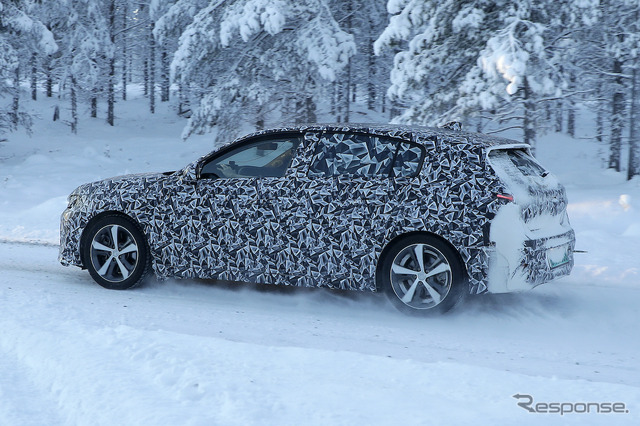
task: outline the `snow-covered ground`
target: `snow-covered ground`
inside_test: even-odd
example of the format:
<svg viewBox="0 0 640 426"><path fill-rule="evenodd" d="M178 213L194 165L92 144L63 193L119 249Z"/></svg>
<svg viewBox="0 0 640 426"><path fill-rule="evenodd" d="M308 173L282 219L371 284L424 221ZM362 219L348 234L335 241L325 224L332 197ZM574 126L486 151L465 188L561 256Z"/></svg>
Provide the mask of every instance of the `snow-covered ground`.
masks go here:
<svg viewBox="0 0 640 426"><path fill-rule="evenodd" d="M403 316L378 295L254 286L241 286L194 280L157 282L126 292L107 291L96 285L85 270L63 267L57 263L58 220L69 192L81 183L123 173L174 170L212 149L211 137L199 136L182 143L179 138L184 123L161 105L159 113L150 117L142 99L117 104L118 126L111 128L101 119L82 118L78 136L72 136L64 124L49 122L55 101L35 103L43 120L37 120L32 138L18 132L0 146L0 425L308 424L640 424L640 250L640 183L601 169L597 155L600 147L591 141L548 135L539 142L537 157L564 182L570 199L569 214L577 235L577 248L589 252L577 255L573 275L522 294L486 295L469 299L462 309L440 318L421 319ZM628 414L533 414L518 406L514 394L530 394L536 403L623 402Z"/></svg>

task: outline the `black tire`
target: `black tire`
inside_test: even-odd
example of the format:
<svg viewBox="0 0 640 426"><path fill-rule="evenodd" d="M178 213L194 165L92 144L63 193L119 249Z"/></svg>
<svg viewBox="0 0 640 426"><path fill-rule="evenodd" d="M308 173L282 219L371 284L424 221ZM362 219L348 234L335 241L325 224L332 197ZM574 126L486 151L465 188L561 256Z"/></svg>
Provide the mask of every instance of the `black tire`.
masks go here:
<svg viewBox="0 0 640 426"><path fill-rule="evenodd" d="M100 285L108 289L123 290L131 288L141 283L149 271L150 261L149 248L143 233L138 224L126 216L114 213L100 217L89 224L83 233L81 246L83 263L94 280ZM112 243L116 235L117 244Z"/></svg>
<svg viewBox="0 0 640 426"><path fill-rule="evenodd" d="M468 291L468 284L463 264L455 250L443 240L433 236L418 234L402 238L393 243L380 259L376 277L378 289L382 289L390 301L396 308L405 313L419 315L441 314L448 311L458 304ZM422 261L420 264L418 253L422 253Z"/></svg>

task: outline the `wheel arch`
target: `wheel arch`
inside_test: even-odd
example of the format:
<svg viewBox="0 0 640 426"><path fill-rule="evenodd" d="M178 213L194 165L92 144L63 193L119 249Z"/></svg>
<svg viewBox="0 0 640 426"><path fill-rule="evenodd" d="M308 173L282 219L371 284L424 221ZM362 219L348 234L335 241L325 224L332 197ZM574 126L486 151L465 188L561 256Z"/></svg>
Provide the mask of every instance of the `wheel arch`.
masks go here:
<svg viewBox="0 0 640 426"><path fill-rule="evenodd" d="M469 274L466 262L465 262L458 249L448 240L440 235L426 231L414 231L405 233L396 236L388 242L378 256L375 273L376 273L375 279L376 293L382 290L380 284L379 275L383 265L382 259L386 256L393 246L403 239L419 235L432 237L441 241L449 247L455 254L463 267L463 271L465 275L465 279L468 279Z"/></svg>
<svg viewBox="0 0 640 426"><path fill-rule="evenodd" d="M86 233L87 229L90 229L93 224L97 221L107 216L118 216L123 217L127 219L136 226L138 227L144 239L147 246L149 245L146 234L143 227L141 225L136 219L129 215L121 211L115 210L106 210L94 215L87 222L82 231L80 238L80 243L79 247L81 260L83 269L87 269L87 260L85 257Z"/></svg>

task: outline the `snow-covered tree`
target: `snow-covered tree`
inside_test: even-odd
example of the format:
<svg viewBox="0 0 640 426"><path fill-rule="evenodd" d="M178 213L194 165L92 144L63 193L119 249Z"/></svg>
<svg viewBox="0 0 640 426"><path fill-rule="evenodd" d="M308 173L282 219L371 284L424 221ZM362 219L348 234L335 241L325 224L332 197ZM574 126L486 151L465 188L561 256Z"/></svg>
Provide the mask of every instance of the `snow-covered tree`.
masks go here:
<svg viewBox="0 0 640 426"><path fill-rule="evenodd" d="M154 26L154 35L158 43L166 48L171 53L171 62L173 59L173 54L177 49L179 38L188 25L192 23L194 17L198 12L209 4L209 0L179 0L162 9L154 9L154 15L158 17ZM190 86L190 81L183 79L178 79L178 114L183 115L188 115L191 113L190 106L190 99L191 95Z"/></svg>
<svg viewBox="0 0 640 426"><path fill-rule="evenodd" d="M89 100L92 117L97 117L97 107L98 99L104 92L104 83L111 84L112 80L107 80L109 71L110 59L115 55L115 48L111 40L107 13L99 3L89 0L75 0L73 11L69 18L69 47L72 54L64 77L69 77L75 87L80 93L83 99Z"/></svg>
<svg viewBox="0 0 640 426"><path fill-rule="evenodd" d="M629 130L629 153L628 178L640 173L638 165L638 135L635 123L638 119L637 100L639 93L637 75L640 64L638 58L640 47L640 28L638 23L640 3L630 0L615 0L603 4L603 11L607 16L602 18L606 30L602 41L605 47L606 57L610 59L608 70L604 73L602 81L608 80L610 90L608 94L611 98L610 123L611 128L610 133L608 167L618 171L622 170L621 158L623 138L623 132L626 126Z"/></svg>
<svg viewBox="0 0 640 426"><path fill-rule="evenodd" d="M489 24L496 13L494 1L481 1L389 0L387 4L388 12L392 15L388 25L374 44L375 53L379 55L387 49L396 50L388 94L389 98L402 106L405 110L395 121L429 125L436 125L455 117L455 109L460 87L470 69L476 62L486 40L493 31Z"/></svg>
<svg viewBox="0 0 640 426"><path fill-rule="evenodd" d="M9 109L0 109L0 132L14 129L19 125L30 126L30 117L20 110L20 91L21 69L25 67L27 60L31 60L34 54L40 53L44 55L53 54L58 48L50 31L38 20L30 14L33 3L27 0L9 1L2 0L0 4L0 96L11 95L13 100ZM9 85L7 81L13 82Z"/></svg>
<svg viewBox="0 0 640 426"><path fill-rule="evenodd" d="M376 53L389 46L399 48L391 75L390 97L406 106L406 111L396 120L431 125L454 119L482 117L507 126L523 128L525 142L534 144L537 132L545 129L545 122L541 118L546 111L545 104L567 96L568 78L562 67L575 25L584 25L593 8L591 0L560 6L552 0L474 0L466 1L390 0L387 7L393 15L387 28L376 42Z"/></svg>
<svg viewBox="0 0 640 426"><path fill-rule="evenodd" d="M584 8L590 7L594 18L589 20L588 24L577 30L576 39L576 52L572 60L576 71L575 86L586 94L580 100L596 113L596 126L595 137L601 142L608 144L607 167L620 171L624 168L622 161L622 152L624 143L628 138L629 148L627 171L628 179L640 172L638 165L638 132L636 126L638 115L637 104L639 93L637 79L640 30L638 19L640 4L634 0L613 0L605 2L594 1L583 3Z"/></svg>
<svg viewBox="0 0 640 426"><path fill-rule="evenodd" d="M341 29L325 2L321 0L286 1L282 0L243 0L232 2L213 1L197 13L181 35L179 47L175 54L172 66L175 77L198 87L199 104L193 113L183 135L187 137L194 132L204 132L216 125L221 136L240 131L242 123L261 128L270 117L290 110L293 101L308 105L307 114L315 111L314 96L322 81L333 81L355 51L353 37Z"/></svg>
<svg viewBox="0 0 640 426"><path fill-rule="evenodd" d="M465 80L460 86L460 97L457 102L458 110L462 115L471 115L477 110L488 111L490 119L523 129L524 142L534 145L537 132L544 129L547 121L542 119L545 103L558 99L567 87L566 77L562 70L562 47L565 37L561 34L562 26L571 25L558 16L552 2L523 0L525 1L497 2L498 12L494 14L491 25L494 31L486 41L484 47L480 52L475 66L467 73Z"/></svg>
<svg viewBox="0 0 640 426"><path fill-rule="evenodd" d="M388 70L393 62L390 54L384 54L379 56L373 55L373 43L386 26L387 14L383 2L372 2L365 0L334 0L329 3L332 14L343 30L353 35L356 47L356 51L332 85L324 85L324 92L322 96L326 99L330 99L331 113L335 114L337 122L352 121L351 105L354 104L371 111L384 109L383 102L388 80Z"/></svg>
<svg viewBox="0 0 640 426"><path fill-rule="evenodd" d="M42 54L37 51L37 63L38 67L31 69L32 91L34 90L34 80L40 78L44 79L45 91L46 96L50 98L53 94L54 85L60 82L60 79L71 59L71 54L68 43L68 39L70 27L70 23L75 15L73 1L51 1L49 2L37 2L33 4L32 11L39 21L50 30L59 49L53 54ZM35 100L35 96L31 97ZM38 72L40 76L36 75Z"/></svg>

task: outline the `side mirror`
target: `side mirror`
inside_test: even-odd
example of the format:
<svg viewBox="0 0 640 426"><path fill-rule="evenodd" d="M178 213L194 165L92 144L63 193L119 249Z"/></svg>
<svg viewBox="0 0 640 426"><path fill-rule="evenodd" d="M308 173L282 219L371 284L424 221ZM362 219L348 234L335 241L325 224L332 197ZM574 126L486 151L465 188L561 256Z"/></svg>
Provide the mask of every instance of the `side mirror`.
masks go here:
<svg viewBox="0 0 640 426"><path fill-rule="evenodd" d="M184 182L195 183L197 180L197 176L196 172L197 166L197 162L194 162L185 167L182 171L182 179Z"/></svg>

